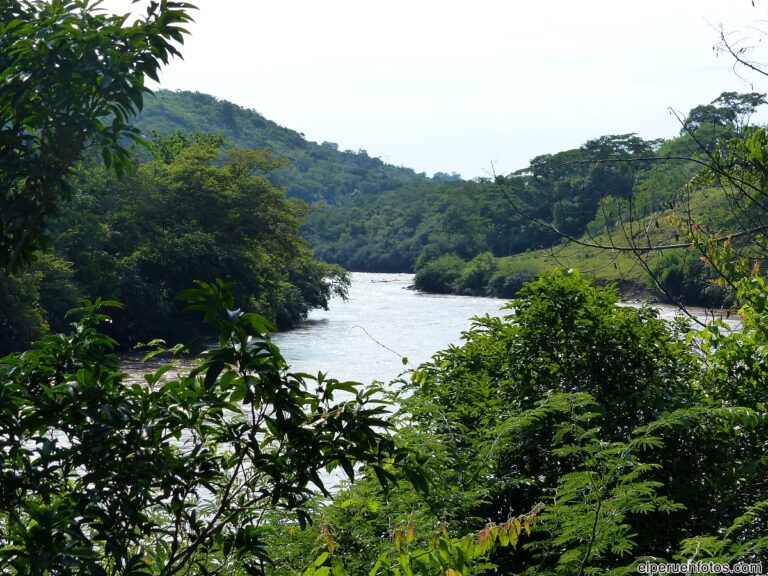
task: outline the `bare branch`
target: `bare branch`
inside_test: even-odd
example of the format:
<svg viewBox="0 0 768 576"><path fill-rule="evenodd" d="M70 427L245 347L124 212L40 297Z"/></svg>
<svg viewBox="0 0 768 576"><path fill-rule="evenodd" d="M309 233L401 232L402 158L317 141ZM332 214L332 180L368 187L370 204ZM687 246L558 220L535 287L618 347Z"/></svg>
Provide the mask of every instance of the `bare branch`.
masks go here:
<svg viewBox="0 0 768 576"><path fill-rule="evenodd" d="M768 76L768 72L765 65L749 60L747 55L755 48L751 46L741 45L744 38L735 41L728 38L728 36L722 26L717 27L720 38L718 45L715 49L719 52L723 52L730 56L734 60L733 71L738 77L747 82L747 80L740 75L738 71L738 65L742 66L753 72L763 76ZM750 86L753 83L749 82Z"/></svg>

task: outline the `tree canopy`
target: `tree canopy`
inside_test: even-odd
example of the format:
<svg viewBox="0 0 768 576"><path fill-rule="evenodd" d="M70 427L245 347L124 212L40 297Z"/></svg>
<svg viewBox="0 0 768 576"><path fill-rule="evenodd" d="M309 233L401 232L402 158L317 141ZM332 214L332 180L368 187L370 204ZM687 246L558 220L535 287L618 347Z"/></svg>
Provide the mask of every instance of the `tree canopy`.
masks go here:
<svg viewBox="0 0 768 576"><path fill-rule="evenodd" d="M154 339L185 340L201 332L201 327L187 316L175 295L202 278L217 277L233 283L237 300L268 318L277 328L286 329L304 320L311 309L326 307L332 295L345 295L349 277L339 266L318 262L298 231L307 208L300 200L285 198L284 191L271 183L270 174L286 162L264 151L222 149L223 141L218 135L196 134L149 137L146 145L152 156L142 160L137 152L131 159L135 169L119 178L97 162L81 164L72 180L77 189L51 226L53 253L40 258L27 272L0 280L7 288L0 301L9 311L10 326L0 337L0 351L20 350L47 330L65 330L64 313L82 297L97 294L106 299L118 299L128 306L125 312L118 310L110 335L127 345Z"/></svg>
<svg viewBox="0 0 768 576"><path fill-rule="evenodd" d="M72 191L68 181L74 165L86 147L94 146L101 150L105 163L122 172L128 164L128 153L124 146L126 138L138 138L138 132L130 126L130 119L142 108L146 77L156 79L160 66L179 54L176 45L183 42L184 24L190 21L190 3L165 0L149 3L145 16L129 22L127 15L110 15L90 1L59 0L48 2L9 0L0 8L0 267L14 270L47 242L47 224Z"/></svg>

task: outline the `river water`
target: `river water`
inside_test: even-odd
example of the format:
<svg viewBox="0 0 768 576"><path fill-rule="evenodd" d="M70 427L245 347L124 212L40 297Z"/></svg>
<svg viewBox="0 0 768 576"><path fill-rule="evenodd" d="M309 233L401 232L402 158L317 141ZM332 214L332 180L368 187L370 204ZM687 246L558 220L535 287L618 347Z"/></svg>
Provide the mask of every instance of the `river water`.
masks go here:
<svg viewBox="0 0 768 576"><path fill-rule="evenodd" d="M471 317L488 314L497 315L505 314L499 309L507 302L501 299L427 294L412 290L413 274L398 274L354 273L347 301L334 297L327 311L317 310L312 312L307 323L300 328L275 335L272 340L278 345L293 371L316 373L321 370L333 378L368 383L375 380L389 382L406 370L413 369L449 344L461 344L461 333L471 327Z"/></svg>
<svg viewBox="0 0 768 576"><path fill-rule="evenodd" d="M292 371L316 374L320 371L337 380L351 380L367 384L373 381L389 382L426 361L434 354L452 344L461 344L461 333L471 328L471 319L476 316L508 314L509 310L500 310L507 301L503 299L421 293L411 289L413 274L353 273L348 299L334 298L326 311L318 310L312 311L306 324L294 330L275 334L272 339L280 348ZM144 366L135 359L125 359L124 368L131 379L143 380L142 374L156 365ZM677 308L659 305L662 317L669 319L678 314ZM712 318L703 310L691 310L698 318ZM180 369L187 365L182 361Z"/></svg>
<svg viewBox="0 0 768 576"><path fill-rule="evenodd" d="M415 368L434 354L452 344L461 344L461 333L471 327L471 317L487 315L504 315L511 311L499 309L508 301L502 299L421 293L411 289L413 274L353 273L348 301L337 298L331 301L327 311L312 311L306 325L297 329L275 335L273 339L294 371L313 373L321 371L338 380L351 380L367 383L376 380L386 383L396 378L406 370ZM681 313L674 306L658 305L661 317L671 319ZM689 309L693 315L702 320L712 319L712 313L701 309Z"/></svg>
<svg viewBox="0 0 768 576"><path fill-rule="evenodd" d="M461 333L469 329L475 316L508 314L510 310L500 310L506 299L424 294L411 289L413 274L395 274L354 273L347 301L337 298L331 300L328 311L314 310L305 325L291 331L275 334L272 339L280 348L292 371L316 374L319 370L338 380L351 380L367 384L373 381L389 382L426 361L434 354L452 344L461 344ZM143 374L159 366L160 360L144 365L135 359L124 359L123 367L130 380L143 380ZM661 315L669 319L677 314L673 307L661 307ZM334 486L339 479L332 474L327 485ZM190 366L183 360L178 367L183 371ZM705 311L697 311L701 317Z"/></svg>

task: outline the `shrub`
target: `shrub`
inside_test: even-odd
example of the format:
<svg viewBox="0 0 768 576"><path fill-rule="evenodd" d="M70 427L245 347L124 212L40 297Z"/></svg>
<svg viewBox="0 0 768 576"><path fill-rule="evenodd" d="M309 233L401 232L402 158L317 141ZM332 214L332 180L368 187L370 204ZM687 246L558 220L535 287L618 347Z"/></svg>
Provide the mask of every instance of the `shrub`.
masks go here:
<svg viewBox="0 0 768 576"><path fill-rule="evenodd" d="M453 254L446 254L429 261L416 270L414 285L417 289L429 292L440 293L451 293L455 291L457 283L463 272L466 262L459 257Z"/></svg>

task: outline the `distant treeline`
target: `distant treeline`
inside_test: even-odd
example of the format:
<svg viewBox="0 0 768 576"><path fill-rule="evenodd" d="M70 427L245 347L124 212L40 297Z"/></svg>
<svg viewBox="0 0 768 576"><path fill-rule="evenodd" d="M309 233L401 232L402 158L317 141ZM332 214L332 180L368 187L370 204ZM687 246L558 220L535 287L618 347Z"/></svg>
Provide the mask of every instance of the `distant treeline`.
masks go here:
<svg viewBox="0 0 768 576"><path fill-rule="evenodd" d="M685 232L675 225L676 211L699 212L712 229L728 229L735 219L723 190L691 187L688 183L701 170L700 158L705 158L724 142L740 134L750 113L765 101L763 95L724 93L711 104L695 107L685 119L679 136L668 140L645 140L634 134L605 136L588 141L579 148L535 157L526 169L490 180L428 183L407 186L372 197L351 198L345 205L317 205L309 214L303 232L320 258L354 270L416 272L416 288L430 291L512 297L522 284L554 266L590 268L590 275L599 280L617 281L635 293L652 293L660 299L671 293L691 304L711 305L728 301L726 291L714 289L703 273L703 264L680 250L649 261L658 285L638 266L598 250L562 251L564 238L583 238L589 243L614 246L653 241L660 244L680 241Z"/></svg>
<svg viewBox="0 0 768 576"><path fill-rule="evenodd" d="M247 149L268 149L275 155L290 161L269 174L270 180L285 187L289 196L302 199L309 203L323 202L332 205L341 204L358 195L375 195L407 185L432 181L424 174L418 174L412 169L385 164L381 159L371 156L364 150L340 150L337 144L330 142L317 143L306 140L303 134L280 126L256 112L199 92L176 92L161 90L146 100L144 111L136 119L135 125L147 133L155 131L166 137L175 133L205 132L223 135L228 147ZM451 177L442 173L438 178Z"/></svg>
<svg viewBox="0 0 768 576"><path fill-rule="evenodd" d="M596 252L564 253L559 249L563 236L589 236L607 244L637 241L637 228L652 226L657 241L672 241L681 234L672 221L674 213L684 203L694 204L693 210L706 206L708 220L726 227L732 217L722 192L685 189L701 165L694 160L712 153L722 141L740 134L752 113L766 101L762 94L724 93L710 103L694 107L683 121L678 138L645 140L634 134L596 137L578 148L535 157L525 169L491 180L462 181L457 173L437 173L431 178L408 169L388 165L362 151L340 151L335 143L310 143L299 133L279 126L254 111L199 93L162 91L149 100L136 125L165 135L198 129L223 136L228 147L265 148L290 161L267 175L271 182L285 187L286 196L304 199L311 207L301 231L318 258L354 271L417 272L417 286L423 290L509 297L526 281L555 266L580 267L588 275L604 281L618 281L635 293L653 293L660 298L667 297L642 269ZM699 262L678 251L650 263L667 291L680 295L688 303L710 304L723 301L722 291L713 290Z"/></svg>

